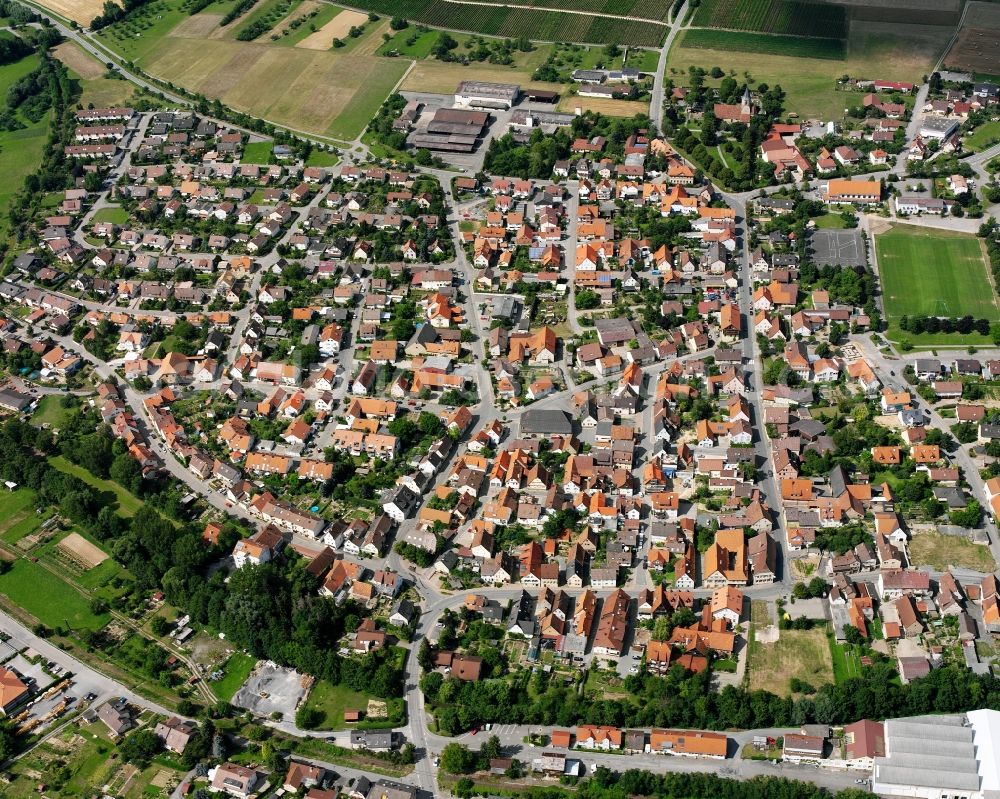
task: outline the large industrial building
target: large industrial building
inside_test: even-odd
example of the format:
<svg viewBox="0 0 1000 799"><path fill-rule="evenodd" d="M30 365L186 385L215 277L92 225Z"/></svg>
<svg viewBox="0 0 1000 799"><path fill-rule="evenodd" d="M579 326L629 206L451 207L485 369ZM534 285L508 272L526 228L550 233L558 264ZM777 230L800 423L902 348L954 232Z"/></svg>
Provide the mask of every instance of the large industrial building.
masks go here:
<svg viewBox="0 0 1000 799"><path fill-rule="evenodd" d="M475 81L462 81L456 89L454 101L455 107L476 108L510 109L518 100L520 96L520 86L513 84L506 84Z"/></svg>
<svg viewBox="0 0 1000 799"><path fill-rule="evenodd" d="M963 715L925 716L885 721L885 757L874 757L872 790L875 794L933 799L1000 799L1000 712L989 710L976 710Z"/></svg>
<svg viewBox="0 0 1000 799"><path fill-rule="evenodd" d="M418 128L410 138L410 143L415 147L433 150L469 153L475 149L479 139L484 135L490 120L489 112L441 108L436 111L424 130Z"/></svg>

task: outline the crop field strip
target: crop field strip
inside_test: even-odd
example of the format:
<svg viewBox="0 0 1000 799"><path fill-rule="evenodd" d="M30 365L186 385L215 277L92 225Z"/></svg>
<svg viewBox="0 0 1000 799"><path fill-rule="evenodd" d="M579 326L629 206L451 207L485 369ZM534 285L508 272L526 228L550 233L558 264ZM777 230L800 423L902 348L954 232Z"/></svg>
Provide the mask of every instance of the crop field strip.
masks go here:
<svg viewBox="0 0 1000 799"><path fill-rule="evenodd" d="M687 48L706 49L722 51L734 51L794 57L834 60L844 60L847 54L845 42L839 39L821 38L694 28L686 31L682 34L682 46Z"/></svg>
<svg viewBox="0 0 1000 799"><path fill-rule="evenodd" d="M527 6L479 5L443 0L355 0L349 5L382 14L404 17L408 20L444 29L459 30L487 35L514 38L525 36L537 41L566 41L597 44L615 43L651 47L659 46L666 34L666 24L599 15L597 11L580 14L536 10ZM642 16L640 8L653 15L652 0L600 0L601 7L634 8L630 15ZM566 8L573 0L556 0L556 4ZM551 6L544 0L529 0L538 6ZM651 18L662 18L667 11L662 11ZM627 12L615 11L620 15Z"/></svg>
<svg viewBox="0 0 1000 799"><path fill-rule="evenodd" d="M847 37L847 19L844 7L832 4L799 0L702 0L695 13L693 27L714 28L800 36L810 36L822 38L843 39Z"/></svg>

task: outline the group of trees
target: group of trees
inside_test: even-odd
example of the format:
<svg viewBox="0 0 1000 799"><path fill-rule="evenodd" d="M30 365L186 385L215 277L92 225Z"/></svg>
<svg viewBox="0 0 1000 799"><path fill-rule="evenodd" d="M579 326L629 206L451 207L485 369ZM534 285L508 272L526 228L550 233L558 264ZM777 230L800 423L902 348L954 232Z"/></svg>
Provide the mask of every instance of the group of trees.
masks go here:
<svg viewBox="0 0 1000 799"><path fill-rule="evenodd" d="M940 332L965 334L976 333L989 336L991 327L989 319L983 318L975 319L970 315L958 317L918 316L905 315L900 318L899 325L902 331L918 334L923 332L932 333Z"/></svg>
<svg viewBox="0 0 1000 799"><path fill-rule="evenodd" d="M929 675L905 685L898 684L898 674L891 664L876 663L859 676L835 685L823 685L811 696L795 699L729 685L718 692L710 689L711 672L689 675L679 666L663 677L642 672L625 678L628 699L612 699L578 693L575 686L567 686L560 680L521 672L509 678L464 682L451 678L444 680L436 697L427 700L434 709L439 728L445 734L457 733L487 722L567 726L584 723L644 727L685 727L705 729L747 729L801 725L805 723L842 724L865 718L877 719L932 713L957 713L976 708L1000 709L1000 680L992 675L975 675L963 667L950 665L935 670ZM528 691L528 680L537 681Z"/></svg>
<svg viewBox="0 0 1000 799"><path fill-rule="evenodd" d="M120 5L114 0L105 0L102 13L93 19L89 26L93 30L98 30L111 25L124 19L133 11L151 1L149 0L126 0ZM249 0L251 6L255 0Z"/></svg>
<svg viewBox="0 0 1000 799"><path fill-rule="evenodd" d="M227 580L223 571L209 573L209 565L230 550L240 531L229 524L217 548L206 545L196 524L184 523L179 509L162 498L177 493L171 485L146 484L133 460L92 413L76 413L64 426L57 445L52 433L12 419L0 427L0 476L35 490L41 503L51 505L108 546L114 558L134 575L136 595L161 588L171 604L186 609L196 622L225 633L228 641L259 658L266 658L322 678L384 697L400 696L403 680L402 666L394 651L387 648L358 659L341 659L337 652L339 639L361 622L352 602L339 606L330 599L318 595L318 579L304 570L293 551L282 561L241 568ZM60 452L96 476L111 478L148 500L130 520L117 515L100 493L84 482L51 466L44 455ZM175 513L180 522L163 517L156 507Z"/></svg>
<svg viewBox="0 0 1000 799"><path fill-rule="evenodd" d="M492 140L485 155L484 168L486 173L529 179L546 179L551 177L555 161L569 158L571 145L574 139L602 136L606 139L605 153L613 157L623 155L625 143L629 136L641 129L650 129L651 123L646 115L638 115L632 118L612 118L589 111L574 118L570 126L558 128L552 135L546 135L539 129L533 131L527 143L521 143L509 134Z"/></svg>

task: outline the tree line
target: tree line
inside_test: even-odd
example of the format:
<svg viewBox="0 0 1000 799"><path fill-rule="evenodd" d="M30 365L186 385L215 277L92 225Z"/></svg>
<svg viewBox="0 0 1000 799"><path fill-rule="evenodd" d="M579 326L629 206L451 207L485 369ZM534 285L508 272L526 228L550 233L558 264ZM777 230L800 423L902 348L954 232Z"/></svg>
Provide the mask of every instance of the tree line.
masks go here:
<svg viewBox="0 0 1000 799"><path fill-rule="evenodd" d="M815 694L795 699L730 685L717 692L711 689L711 672L689 675L679 666L663 677L645 673L628 676L624 684L631 696L625 699L610 699L578 693L575 686L565 686L560 678L553 681L542 675L518 673L509 678L466 682L446 678L427 698L443 734L454 734L488 722L566 727L581 724L605 724L621 727L672 727L706 729L749 729L803 725L807 723L843 724L866 718L879 719L934 713L957 713L978 708L1000 709L1000 680L991 675L975 675L963 667L948 665L906 685L899 685L897 672L889 663L874 663L858 677L819 687Z"/></svg>
<svg viewBox="0 0 1000 799"><path fill-rule="evenodd" d="M901 330L917 334L925 332L930 333L956 333L963 334L977 333L981 335L989 335L991 326L989 320L985 318L974 319L970 314L960 317L946 317L919 315L911 316L905 315L900 318L899 325Z"/></svg>

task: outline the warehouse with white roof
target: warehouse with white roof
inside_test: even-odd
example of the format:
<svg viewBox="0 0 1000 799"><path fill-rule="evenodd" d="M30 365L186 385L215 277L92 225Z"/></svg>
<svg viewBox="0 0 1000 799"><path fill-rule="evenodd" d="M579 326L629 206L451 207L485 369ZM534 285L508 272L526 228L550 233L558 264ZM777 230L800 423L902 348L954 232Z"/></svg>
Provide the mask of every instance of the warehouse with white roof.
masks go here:
<svg viewBox="0 0 1000 799"><path fill-rule="evenodd" d="M962 715L928 716L889 720L885 722L885 757L875 757L871 788L875 794L914 797L925 799L1000 799L1000 711L978 710Z"/></svg>

